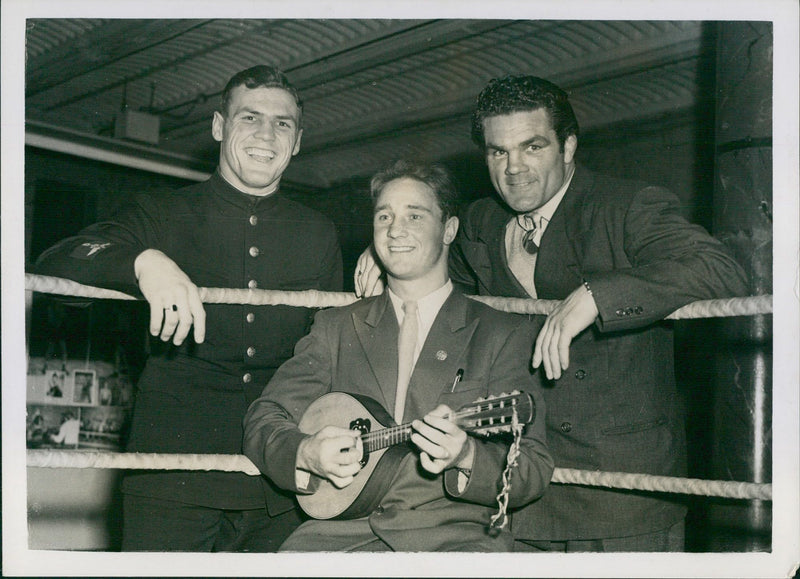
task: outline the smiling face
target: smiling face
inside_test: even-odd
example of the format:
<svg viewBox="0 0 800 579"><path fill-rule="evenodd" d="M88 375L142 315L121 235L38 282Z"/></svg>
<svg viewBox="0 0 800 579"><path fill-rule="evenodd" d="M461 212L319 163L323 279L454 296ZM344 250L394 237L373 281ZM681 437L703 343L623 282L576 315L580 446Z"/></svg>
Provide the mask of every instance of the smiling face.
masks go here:
<svg viewBox="0 0 800 579"><path fill-rule="evenodd" d="M488 117L484 121L485 154L491 180L496 190L510 207L518 213L527 213L542 206L556 194L564 183L569 168L573 163L578 139L573 135L567 137L562 151L547 112L541 109Z"/></svg>
<svg viewBox="0 0 800 579"><path fill-rule="evenodd" d="M243 192L253 195L263 196L276 190L282 175L292 157L299 151L302 131L299 127L300 112L293 96L283 88L261 87L250 89L240 86L233 89L225 115L219 112L214 113L212 132L215 139L221 143L219 165L222 176L232 185Z"/></svg>
<svg viewBox="0 0 800 579"><path fill-rule="evenodd" d="M403 177L387 182L376 201L373 221L375 250L387 273L389 287L403 298L416 298L426 295L444 285L448 278L448 247L455 237L458 225L458 217L451 217L443 221L443 215L435 193L431 187L413 178Z"/></svg>

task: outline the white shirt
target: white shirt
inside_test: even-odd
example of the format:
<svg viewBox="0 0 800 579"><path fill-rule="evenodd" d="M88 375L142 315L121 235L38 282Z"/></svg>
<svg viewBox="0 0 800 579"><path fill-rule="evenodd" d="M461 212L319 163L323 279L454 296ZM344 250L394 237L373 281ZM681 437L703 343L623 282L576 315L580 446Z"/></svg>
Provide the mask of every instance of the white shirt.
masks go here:
<svg viewBox="0 0 800 579"><path fill-rule="evenodd" d="M535 226L536 230L533 239L538 246L547 227L569 186L574 173L574 165L564 183L557 193L542 206L526 214L520 214L509 220L506 226L505 237L505 247L508 264L510 269L519 282L532 298L537 297L534 281L534 276L537 254L530 255L521 244L526 232Z"/></svg>

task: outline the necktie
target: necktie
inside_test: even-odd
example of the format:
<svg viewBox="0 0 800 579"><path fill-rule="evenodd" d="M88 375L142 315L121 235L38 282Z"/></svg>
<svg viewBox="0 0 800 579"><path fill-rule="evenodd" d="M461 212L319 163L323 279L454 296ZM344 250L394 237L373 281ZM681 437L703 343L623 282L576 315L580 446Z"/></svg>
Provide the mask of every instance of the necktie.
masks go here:
<svg viewBox="0 0 800 579"><path fill-rule="evenodd" d="M398 336L398 374L394 412L395 419L398 424L402 423L408 385L414 366L414 353L418 334L417 305L415 301L403 302L404 317Z"/></svg>
<svg viewBox="0 0 800 579"><path fill-rule="evenodd" d="M528 254L535 255L538 251L539 247L535 240L538 228L536 222L537 220L535 216L531 221L533 228L526 230L522 240L522 246Z"/></svg>

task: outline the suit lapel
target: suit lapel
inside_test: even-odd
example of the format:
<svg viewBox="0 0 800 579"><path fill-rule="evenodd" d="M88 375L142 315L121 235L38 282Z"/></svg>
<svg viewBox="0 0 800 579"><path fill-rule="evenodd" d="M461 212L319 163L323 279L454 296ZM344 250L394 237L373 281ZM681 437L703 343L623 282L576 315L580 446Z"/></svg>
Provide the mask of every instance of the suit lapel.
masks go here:
<svg viewBox="0 0 800 579"><path fill-rule="evenodd" d="M585 211L586 191L590 189L593 179L591 173L584 169L578 167L563 199L556 210L542 238L535 268L534 280L538 297L542 299L563 299L582 282L582 254L583 240L586 234L582 217Z"/></svg>
<svg viewBox="0 0 800 579"><path fill-rule="evenodd" d="M396 391L397 373L397 342L399 327L390 303L388 292L384 293L373 301L368 309L355 311L352 315L355 330L378 385L379 394L376 399L391 415Z"/></svg>
<svg viewBox="0 0 800 579"><path fill-rule="evenodd" d="M458 368L459 360L463 359L462 355L469 343L478 323L477 319L467 320L468 301L466 297L454 290L439 312L429 333L412 374L404 414L409 419L422 416L434 409L442 391L450 388Z"/></svg>

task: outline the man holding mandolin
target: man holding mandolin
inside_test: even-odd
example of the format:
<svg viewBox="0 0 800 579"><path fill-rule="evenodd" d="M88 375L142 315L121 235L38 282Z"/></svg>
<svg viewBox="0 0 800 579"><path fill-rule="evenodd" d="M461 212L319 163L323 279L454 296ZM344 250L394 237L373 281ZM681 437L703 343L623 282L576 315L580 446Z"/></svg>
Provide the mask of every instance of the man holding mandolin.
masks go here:
<svg viewBox="0 0 800 579"><path fill-rule="evenodd" d="M297 494L302 508L314 518L301 525L280 548L289 551L511 551L514 543L505 521L505 513L538 499L550 481L554 464L545 444L543 402L526 362L534 333L527 318L497 311L454 290L448 275L448 251L457 231L456 190L448 173L440 167L400 161L374 177L370 186L374 205L374 248L386 271L388 291L345 307L319 311L310 333L297 344L295 355L280 368L245 416L245 454L276 484Z"/></svg>

